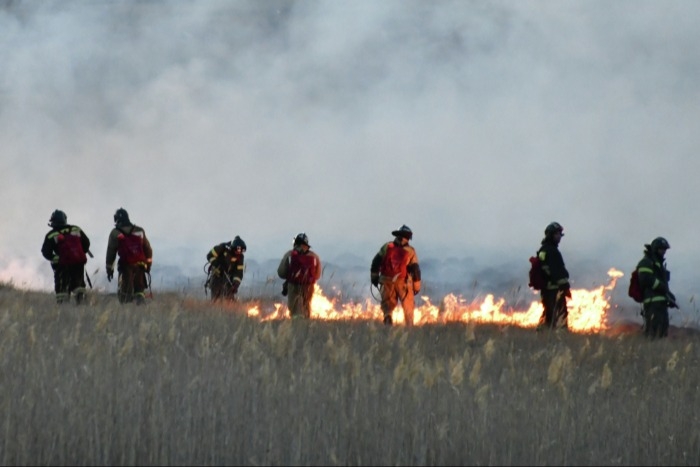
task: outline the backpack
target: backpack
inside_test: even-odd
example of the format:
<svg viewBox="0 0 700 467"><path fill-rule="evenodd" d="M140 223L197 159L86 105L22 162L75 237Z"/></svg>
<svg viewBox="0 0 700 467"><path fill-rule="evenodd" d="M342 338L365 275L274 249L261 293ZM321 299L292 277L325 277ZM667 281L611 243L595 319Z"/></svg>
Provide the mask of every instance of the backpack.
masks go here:
<svg viewBox="0 0 700 467"><path fill-rule="evenodd" d="M643 296L641 287L639 282L638 271L636 268L631 274L630 278L630 282L628 290L628 294L635 302L639 303L643 303Z"/></svg>
<svg viewBox="0 0 700 467"><path fill-rule="evenodd" d="M293 250L290 257L289 271L287 280L292 283L305 285L314 284L316 281L315 276L315 272L317 264L315 256L309 253L305 254L301 254L295 250Z"/></svg>
<svg viewBox="0 0 700 467"><path fill-rule="evenodd" d="M392 242L388 244L385 255L380 266L380 275L391 278L394 281L398 279L403 279L407 277L407 265L409 258L409 252L404 248L398 246Z"/></svg>
<svg viewBox="0 0 700 467"><path fill-rule="evenodd" d="M529 273L529 286L535 290L541 290L545 288L546 284L546 280L541 261L538 255L536 255L529 258L531 265Z"/></svg>
<svg viewBox="0 0 700 467"><path fill-rule="evenodd" d="M74 228L67 231L63 231L56 237L59 260L59 264L65 266L83 264L87 263L87 258L82 246L80 230Z"/></svg>
<svg viewBox="0 0 700 467"><path fill-rule="evenodd" d="M134 232L133 226L129 234L118 228L119 232L118 237L118 250L120 261L131 265L146 261L146 257L143 248L143 232L141 231Z"/></svg>

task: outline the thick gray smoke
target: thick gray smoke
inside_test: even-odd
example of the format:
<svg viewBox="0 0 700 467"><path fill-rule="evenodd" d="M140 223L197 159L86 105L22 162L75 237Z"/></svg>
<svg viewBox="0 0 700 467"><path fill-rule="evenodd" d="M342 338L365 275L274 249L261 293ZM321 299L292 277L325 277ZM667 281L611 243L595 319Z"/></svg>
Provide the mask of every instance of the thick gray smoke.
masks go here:
<svg viewBox="0 0 700 467"><path fill-rule="evenodd" d="M694 296L700 252L693 209L698 202L700 89L700 28L700 3L694 0L590 2L258 1L128 1L0 2L0 176L3 225L0 229L0 279L49 289L50 269L38 253L50 213L59 207L92 238L94 257L87 270L101 269L114 210L123 206L146 229L155 250L154 284L201 280L205 253L214 245L239 235L247 241L251 270L264 277L298 232L307 232L315 249L328 263L357 272L367 292L369 261L394 228L406 223L415 231L414 245L425 264L426 282L437 289L502 293L526 286L527 258L537 249L544 227L554 219L566 227L562 250L577 287L606 283L610 266L628 272L639 260L644 245L660 234L670 240L669 265L677 291L687 302Z"/></svg>

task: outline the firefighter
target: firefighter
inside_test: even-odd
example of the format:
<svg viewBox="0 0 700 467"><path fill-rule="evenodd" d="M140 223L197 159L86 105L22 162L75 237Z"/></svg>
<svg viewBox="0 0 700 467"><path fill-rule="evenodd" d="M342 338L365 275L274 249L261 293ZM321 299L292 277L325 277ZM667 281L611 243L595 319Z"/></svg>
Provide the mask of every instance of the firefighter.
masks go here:
<svg viewBox="0 0 700 467"><path fill-rule="evenodd" d="M120 256L117 264L118 276L118 298L120 303L134 302L138 305L145 304L145 291L148 286L147 275L150 275L152 260L152 248L143 228L132 224L127 211L120 207L114 214L115 226L109 234L106 258L106 267L108 282L113 279L115 258Z"/></svg>
<svg viewBox="0 0 700 467"><path fill-rule="evenodd" d="M557 222L551 222L545 229L545 236L541 242L541 246L538 251L538 257L541 263L546 283L541 291L541 299L544 310L537 329L561 327L568 330L568 319L567 298L571 298L569 275L559 248L559 243L564 235L562 226Z"/></svg>
<svg viewBox="0 0 700 467"><path fill-rule="evenodd" d="M43 257L51 262L54 275L54 285L57 303L69 302L71 294L75 294L76 304L84 303L86 291L85 278L85 266L90 246L90 240L80 227L68 224L65 212L57 209L52 213L48 225L52 228L46 235L41 250Z"/></svg>
<svg viewBox="0 0 700 467"><path fill-rule="evenodd" d="M315 283L320 279L322 272L322 265L319 256L310 249L308 236L304 233L300 233L293 239L293 248L285 253L280 262L277 272L279 277L285 280L282 293L287 296L289 312L292 318L302 317L310 319L311 311L311 301L313 296Z"/></svg>
<svg viewBox="0 0 700 467"><path fill-rule="evenodd" d="M208 276L205 286L211 289L211 301L216 301L223 298L229 300L234 301L240 285L242 281L244 272L244 254L246 250L246 244L238 235L232 241L220 243L212 248L207 254L208 268Z"/></svg>
<svg viewBox="0 0 700 467"><path fill-rule="evenodd" d="M400 301L402 306L406 325L413 326L414 296L420 292L421 286L421 272L416 252L409 242L412 238L412 230L404 224L399 230L392 231L393 241L384 244L372 260L370 269L371 277L371 284L380 289L381 298L381 308L384 316L383 321L385 325L393 325L392 313Z"/></svg>
<svg viewBox="0 0 700 467"><path fill-rule="evenodd" d="M652 339L667 337L669 324L668 308L678 308L674 294L669 291L670 272L666 268L665 255L670 246L667 240L662 237L657 237L649 244L645 244L644 256L637 265L637 271L643 299L644 334Z"/></svg>

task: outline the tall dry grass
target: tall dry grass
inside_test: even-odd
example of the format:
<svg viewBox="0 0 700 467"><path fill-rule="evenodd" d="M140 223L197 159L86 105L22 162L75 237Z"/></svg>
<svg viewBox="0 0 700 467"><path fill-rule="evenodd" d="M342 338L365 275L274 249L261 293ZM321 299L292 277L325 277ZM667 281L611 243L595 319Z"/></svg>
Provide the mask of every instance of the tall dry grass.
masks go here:
<svg viewBox="0 0 700 467"><path fill-rule="evenodd" d="M176 296L159 296L146 307L120 306L113 297L93 297L90 306L56 306L50 294L22 292L0 286L0 463L7 465L60 465L247 464L254 465L541 464L697 464L700 458L700 424L694 407L700 382L698 342L689 336L651 342L634 333L613 338L484 326L445 325L387 328L376 322L256 321L238 311Z"/></svg>

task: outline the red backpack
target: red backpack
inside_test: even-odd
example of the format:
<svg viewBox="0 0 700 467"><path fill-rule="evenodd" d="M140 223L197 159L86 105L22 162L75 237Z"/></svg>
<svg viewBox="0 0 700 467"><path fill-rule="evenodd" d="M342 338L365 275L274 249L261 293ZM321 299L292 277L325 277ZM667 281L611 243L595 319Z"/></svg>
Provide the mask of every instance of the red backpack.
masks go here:
<svg viewBox="0 0 700 467"><path fill-rule="evenodd" d="M58 255L59 257L59 264L67 266L72 265L84 264L87 262L87 258L82 246L80 230L76 228L76 229L65 230L58 234L56 238Z"/></svg>
<svg viewBox="0 0 700 467"><path fill-rule="evenodd" d="M631 274L630 278L630 282L628 290L628 294L635 302L639 303L643 303L643 296L642 289L639 282L638 271L636 268Z"/></svg>
<svg viewBox="0 0 700 467"><path fill-rule="evenodd" d="M544 272L542 268L542 263L538 255L536 255L529 258L531 265L529 273L529 286L535 290L543 290L546 286L546 280Z"/></svg>
<svg viewBox="0 0 700 467"><path fill-rule="evenodd" d="M288 281L295 284L300 284L307 285L316 283L315 273L317 264L315 255L309 253L305 254L301 254L297 251L293 250L290 257L290 262L288 276Z"/></svg>
<svg viewBox="0 0 700 467"><path fill-rule="evenodd" d="M146 257L143 248L143 232L137 231L135 234L132 226L132 229L128 234L119 228L118 241L118 251L121 262L132 265L137 263L146 261Z"/></svg>
<svg viewBox="0 0 700 467"><path fill-rule="evenodd" d="M380 274L383 276L392 278L392 280L405 279L407 275L407 266L409 259L409 251L403 247L397 246L394 242L387 244L387 249L380 267Z"/></svg>

